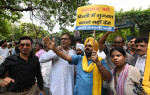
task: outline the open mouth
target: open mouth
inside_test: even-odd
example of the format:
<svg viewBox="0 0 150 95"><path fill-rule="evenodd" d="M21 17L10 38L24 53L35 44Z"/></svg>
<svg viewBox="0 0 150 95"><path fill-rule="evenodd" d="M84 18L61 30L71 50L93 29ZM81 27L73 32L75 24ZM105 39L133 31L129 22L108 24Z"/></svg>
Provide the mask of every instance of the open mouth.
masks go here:
<svg viewBox="0 0 150 95"><path fill-rule="evenodd" d="M114 63L118 63L118 61L114 61Z"/></svg>

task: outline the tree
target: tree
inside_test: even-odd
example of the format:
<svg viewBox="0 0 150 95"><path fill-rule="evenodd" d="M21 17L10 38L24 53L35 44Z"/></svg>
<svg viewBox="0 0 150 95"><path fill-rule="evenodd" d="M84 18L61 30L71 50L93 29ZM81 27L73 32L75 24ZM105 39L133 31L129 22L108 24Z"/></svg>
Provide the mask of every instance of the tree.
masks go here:
<svg viewBox="0 0 150 95"><path fill-rule="evenodd" d="M75 20L76 13L76 9L80 6L82 6L86 5L88 0L1 0L0 3L0 15L4 17L4 18L9 20L16 21L16 20L21 18L22 16L21 12L26 11L30 11L31 15L38 19L43 23L48 26L49 30L51 28L54 28L50 26L55 22L51 21L49 21L54 19L54 21L59 23L60 26L63 27L70 25L74 25L73 24Z"/></svg>
<svg viewBox="0 0 150 95"><path fill-rule="evenodd" d="M21 23L20 28L20 32L22 35L23 36L29 36L33 38L34 39L41 39L46 36L49 36L49 32L43 29L43 27L34 25L35 24L29 23Z"/></svg>
<svg viewBox="0 0 150 95"><path fill-rule="evenodd" d="M10 24L7 19L5 19L0 16L0 40L5 39L8 37L11 32Z"/></svg>
<svg viewBox="0 0 150 95"><path fill-rule="evenodd" d="M121 11L115 13L115 20L116 22L123 19L127 19L126 18L131 20L132 21L136 24L138 29L139 29L139 32L140 36L146 36L150 35L148 34L150 31L150 26L149 28L150 24L150 19L149 21L150 17L150 8L144 10L138 9L140 10L131 9L133 10L123 12L123 10L119 10Z"/></svg>

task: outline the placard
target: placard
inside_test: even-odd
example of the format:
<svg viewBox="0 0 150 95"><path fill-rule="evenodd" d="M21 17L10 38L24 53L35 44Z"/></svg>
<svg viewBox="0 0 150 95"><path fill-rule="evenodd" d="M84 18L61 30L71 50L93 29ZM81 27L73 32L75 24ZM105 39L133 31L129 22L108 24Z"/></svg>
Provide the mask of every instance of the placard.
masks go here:
<svg viewBox="0 0 150 95"><path fill-rule="evenodd" d="M115 21L115 12L114 7L106 5L91 5L87 6L79 7L77 10L76 28L76 30L101 30L110 31L114 31L114 25L115 27L114 21L115 23L114 19Z"/></svg>

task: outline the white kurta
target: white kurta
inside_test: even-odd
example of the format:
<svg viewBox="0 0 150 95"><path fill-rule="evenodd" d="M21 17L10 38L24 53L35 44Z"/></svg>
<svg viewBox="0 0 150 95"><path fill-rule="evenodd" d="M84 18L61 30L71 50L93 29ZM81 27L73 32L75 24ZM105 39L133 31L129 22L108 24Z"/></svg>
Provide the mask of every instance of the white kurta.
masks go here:
<svg viewBox="0 0 150 95"><path fill-rule="evenodd" d="M51 75L52 67L52 62L50 60L49 62L43 63L41 63L41 70L43 78L43 83L44 87L50 88Z"/></svg>
<svg viewBox="0 0 150 95"><path fill-rule="evenodd" d="M63 59L59 57L51 50L49 51L45 54L41 56L39 60L40 60L41 64L42 62L46 62L52 60L52 72L50 85L50 89L52 93L52 95L73 95L74 83L74 65L70 65L68 62ZM76 54L74 50L71 49L68 54L70 55L74 55Z"/></svg>

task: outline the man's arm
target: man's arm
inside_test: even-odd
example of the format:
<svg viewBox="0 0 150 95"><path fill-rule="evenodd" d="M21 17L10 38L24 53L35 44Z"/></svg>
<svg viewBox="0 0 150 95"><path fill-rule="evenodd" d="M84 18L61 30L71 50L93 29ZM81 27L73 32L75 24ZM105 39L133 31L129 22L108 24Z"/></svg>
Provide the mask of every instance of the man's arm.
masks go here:
<svg viewBox="0 0 150 95"><path fill-rule="evenodd" d="M104 63L104 60L103 60L100 62L98 59L98 56L96 52L94 50L92 53L92 56L91 56L94 63L96 63L98 69L101 75L102 79L106 81L110 81L111 79L111 74L105 67L107 66L103 66L103 65L107 65L108 64L103 64L101 63L102 61ZM107 67L107 68L108 68L109 67Z"/></svg>
<svg viewBox="0 0 150 95"><path fill-rule="evenodd" d="M111 79L111 73L104 67L100 61L99 60L96 64L101 75L103 80L108 81L112 80Z"/></svg>
<svg viewBox="0 0 150 95"><path fill-rule="evenodd" d="M14 79L13 79L9 77L8 77L7 73L9 64L10 64L10 60L9 62L10 58L6 58L4 62L0 65L0 87L6 87L9 83L13 82L14 83L15 82Z"/></svg>
<svg viewBox="0 0 150 95"><path fill-rule="evenodd" d="M51 50L49 50L49 51L41 55L40 59L39 57L39 62L41 63L45 63L50 61L54 58L55 58L59 57Z"/></svg>
<svg viewBox="0 0 150 95"><path fill-rule="evenodd" d="M118 31L118 30L115 26L115 31L114 32L110 31L106 32L99 40L98 42L100 50L104 50L105 48L105 42L107 38L110 33L114 33Z"/></svg>
<svg viewBox="0 0 150 95"><path fill-rule="evenodd" d="M52 50L60 57L69 62L71 62L72 59L71 56L63 52L56 47L54 43L54 39L53 42L47 37L44 37L43 42L44 42L44 46L45 44L48 48L48 49Z"/></svg>
<svg viewBox="0 0 150 95"><path fill-rule="evenodd" d="M112 31L109 31L107 32L100 38L98 42L100 50L104 50L105 48L105 43L106 39L111 32Z"/></svg>

